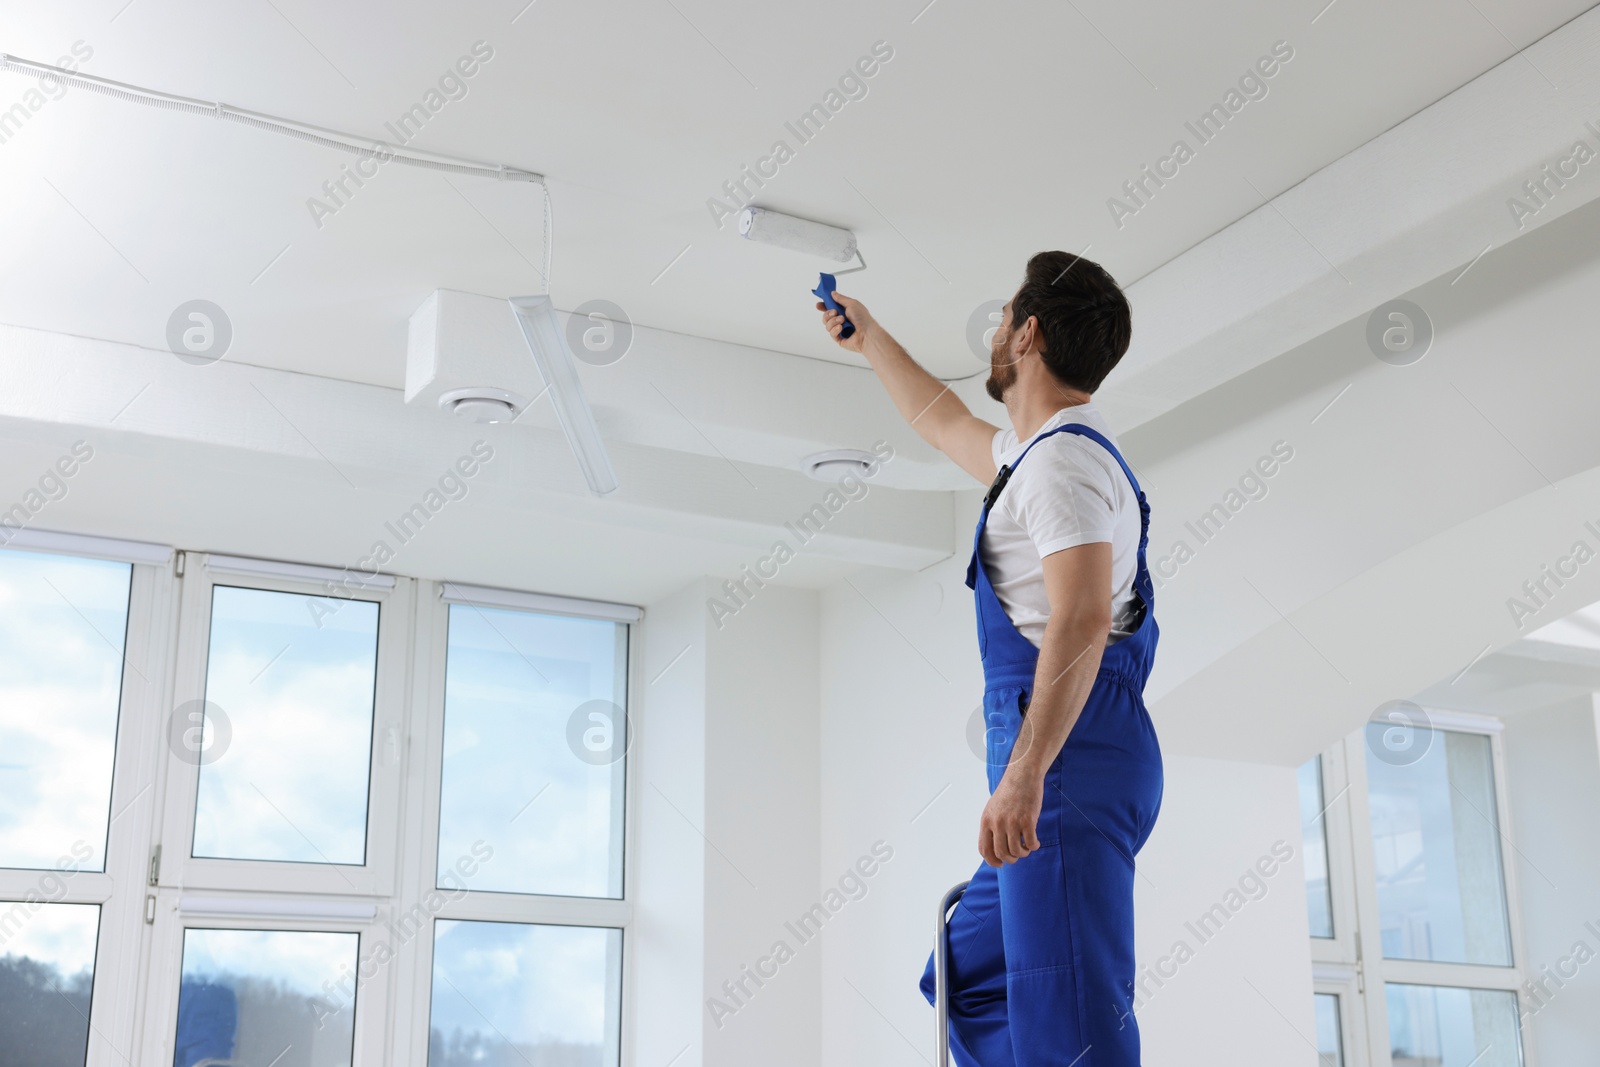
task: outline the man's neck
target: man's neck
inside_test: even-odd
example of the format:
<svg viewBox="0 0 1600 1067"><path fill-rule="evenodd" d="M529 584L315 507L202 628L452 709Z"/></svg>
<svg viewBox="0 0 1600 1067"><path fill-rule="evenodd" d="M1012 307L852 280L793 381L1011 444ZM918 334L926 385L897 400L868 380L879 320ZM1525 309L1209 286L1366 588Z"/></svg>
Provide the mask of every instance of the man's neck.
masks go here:
<svg viewBox="0 0 1600 1067"><path fill-rule="evenodd" d="M1048 391L1029 390L1025 395L1015 395L1014 400L1012 394L1022 394L1022 390L1014 389L1008 391L1006 406L1019 442L1031 440L1051 417L1066 408L1090 403L1092 398L1090 394L1057 385Z"/></svg>

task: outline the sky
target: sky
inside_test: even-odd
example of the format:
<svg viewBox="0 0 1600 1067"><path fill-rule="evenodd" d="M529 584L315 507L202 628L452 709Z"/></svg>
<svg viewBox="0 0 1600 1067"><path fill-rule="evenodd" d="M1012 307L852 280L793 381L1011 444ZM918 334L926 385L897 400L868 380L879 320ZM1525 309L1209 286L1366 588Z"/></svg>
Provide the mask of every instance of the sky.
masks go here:
<svg viewBox="0 0 1600 1067"><path fill-rule="evenodd" d="M102 870L109 808L131 565L17 551L0 552L0 866L53 868L80 841L93 852L81 869Z"/></svg>
<svg viewBox="0 0 1600 1067"><path fill-rule="evenodd" d="M627 734L620 707L625 704L626 627L619 624L454 604L450 608L439 854L440 869L451 866L480 839L495 851L469 884L475 890L620 897L623 761L592 763L580 758L574 745L585 751L583 730L604 729L588 717L591 712L611 719L614 744ZM576 712L581 724L575 742L571 724ZM604 739L592 733L591 744Z"/></svg>
<svg viewBox="0 0 1600 1067"><path fill-rule="evenodd" d="M313 613L307 606L328 601L298 594L219 586L214 589L206 688L207 715L225 718L231 737L208 723L207 745L226 746L207 750L200 769L193 852L196 856L353 864L364 862L375 683L379 605L368 601L339 601L333 614Z"/></svg>
<svg viewBox="0 0 1600 1067"><path fill-rule="evenodd" d="M545 1039L601 1045L615 1022L606 1018L617 1006L606 997L608 974L620 974L621 931L586 928L482 922L441 921L436 924L435 965L430 1027L449 1033L459 1028L495 1042L497 1030L513 1042L535 1044Z"/></svg>

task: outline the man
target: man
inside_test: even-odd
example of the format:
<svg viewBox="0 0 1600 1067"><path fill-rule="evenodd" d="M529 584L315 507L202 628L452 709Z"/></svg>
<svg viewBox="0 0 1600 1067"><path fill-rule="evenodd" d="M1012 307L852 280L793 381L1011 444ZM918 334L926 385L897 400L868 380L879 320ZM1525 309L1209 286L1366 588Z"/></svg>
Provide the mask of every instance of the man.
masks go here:
<svg viewBox="0 0 1600 1067"><path fill-rule="evenodd" d="M1159 747L1141 695L1157 642L1152 583L1145 562L1149 506L1090 398L1130 344L1131 313L1122 291L1101 266L1069 253L1053 251L1034 255L992 341L988 394L1005 405L1012 429L1002 430L973 415L955 393L921 368L857 300L834 293L844 316L817 305L835 342L866 357L904 417L927 441L982 483L992 483L978 523L967 582L974 590L985 681L989 798L981 818L978 849L984 860L950 921L950 1044L960 1067L1138 1067L1139 1045L1134 1016L1133 861L1155 822L1163 784ZM921 987L934 999L931 959ZM847 340L839 337L846 316L856 329Z"/></svg>

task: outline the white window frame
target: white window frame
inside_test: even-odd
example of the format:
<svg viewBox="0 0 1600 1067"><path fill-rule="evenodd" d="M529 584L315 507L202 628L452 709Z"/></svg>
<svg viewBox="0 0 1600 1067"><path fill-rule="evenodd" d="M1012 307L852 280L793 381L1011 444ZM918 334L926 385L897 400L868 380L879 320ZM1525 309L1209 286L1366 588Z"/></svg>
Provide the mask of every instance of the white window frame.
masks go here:
<svg viewBox="0 0 1600 1067"><path fill-rule="evenodd" d="M115 729L112 780L103 872L80 871L63 880L66 888L54 903L96 905L99 910L90 1010L87 1067L124 1067L134 1056L139 1021L138 1000L128 993L141 987L146 952L145 896L154 787L159 760L156 750L164 723L171 657L169 633L173 594L172 563L133 562L120 543L80 537L64 545L38 534L25 540L18 535L7 548L129 563L131 568L120 699ZM0 900L25 900L30 892L38 891L45 869L0 868Z"/></svg>
<svg viewBox="0 0 1600 1067"><path fill-rule="evenodd" d="M1350 964L1313 961L1313 992L1317 994L1329 994L1338 998L1341 1050L1344 1067L1365 1063L1367 1041L1363 1009L1361 1003L1362 991L1356 966Z"/></svg>
<svg viewBox="0 0 1600 1067"><path fill-rule="evenodd" d="M631 1064L635 1033L635 940L632 936L639 795L636 710L643 669L637 654L639 608L383 575L347 589L351 597L379 603L378 655L368 801L366 863L358 866L191 857L198 766L171 753L168 736L173 709L204 697L213 588L226 585L322 597L343 572L309 565L220 557L140 545L134 560L120 542L73 538L59 545L16 544L21 549L128 562L132 568L104 871L73 874L59 902L99 906L87 1067L125 1067L129 1063L171 1063L186 929L272 930L358 934L356 961L365 960L379 939L395 945L387 922L422 902L434 889L442 764L444 676L449 599L539 612L597 618L628 625L626 673L631 734L623 778L623 890L621 900L471 892L434 912L432 918L602 927L622 932L621 974L611 973L620 1064ZM427 1057L434 931L431 921L386 964L355 984L354 1065L423 1067ZM0 899L24 900L47 871L0 868Z"/></svg>
<svg viewBox="0 0 1600 1067"><path fill-rule="evenodd" d="M191 857L200 766L196 761L165 759L164 818L160 836L159 886L164 890L184 889L190 893L269 893L386 898L394 893L407 693L406 663L412 618L413 581L401 578L389 589L365 587L348 599L378 603L377 657L368 785L365 861L362 865L308 863ZM343 603L312 577L276 577L261 573L245 573L234 567L212 569L203 557L190 559L182 584L173 708L204 699L211 628L212 592L219 585L302 595L338 606Z"/></svg>
<svg viewBox="0 0 1600 1067"><path fill-rule="evenodd" d="M155 743L162 803L158 833L150 842L144 860L159 878L151 893L148 955L140 988L143 1062L171 1063L176 1032L185 929L222 929L357 933L357 961L361 960L396 881L406 716L410 702L407 674L414 581L388 578L353 589L349 598L379 603L372 735L369 753L365 864L354 865L192 857L199 764L176 758L168 749L167 727L172 710L205 697L213 589L221 585L328 598L327 581L343 574L335 570L236 558L193 553L179 556L178 609L174 624L172 696L160 717ZM386 1063L388 1005L394 998L381 988L394 977L386 968L378 985L357 991L352 1064ZM284 913L298 906L302 914Z"/></svg>
<svg viewBox="0 0 1600 1067"><path fill-rule="evenodd" d="M434 920L494 921L614 929L621 931L621 975L609 975L611 989L620 989L618 1016L619 1064L631 1063L635 1019L633 988L635 940L631 935L637 872L633 862L638 803L635 712L641 666L635 652L638 634L630 622L614 614L553 610L555 598L540 603L450 595L462 587L452 583L429 583L417 602L417 650L414 659L414 738L420 739L425 757L411 761L414 787L408 791L420 810L407 810L407 824L421 826L422 832L411 836L405 860L404 884L396 907L403 912L422 902L436 887L442 775L445 684L450 603L478 603L504 609L599 618L628 625L626 710L630 729L623 776L623 883L621 899L587 898L470 890L458 899L446 902L433 916ZM396 1027L396 1063L425 1064L430 1028L434 936L432 926L403 946L398 961L413 994L406 1010L412 1025Z"/></svg>
<svg viewBox="0 0 1600 1067"><path fill-rule="evenodd" d="M1505 967L1383 958L1365 755L1366 726L1354 732L1322 754L1331 886L1333 890L1335 938L1310 940L1316 991L1338 993L1346 1039L1345 1057L1348 1067L1389 1066L1389 1031L1385 990L1388 983L1454 988L1501 990L1516 994L1520 1017L1528 951L1522 926L1516 867L1508 858L1514 847L1507 829L1512 825L1507 794L1501 720L1495 717L1432 707L1423 708L1434 730L1484 735L1490 742L1500 859L1513 964ZM1524 1040L1522 1050L1523 1067L1538 1067L1536 1050Z"/></svg>

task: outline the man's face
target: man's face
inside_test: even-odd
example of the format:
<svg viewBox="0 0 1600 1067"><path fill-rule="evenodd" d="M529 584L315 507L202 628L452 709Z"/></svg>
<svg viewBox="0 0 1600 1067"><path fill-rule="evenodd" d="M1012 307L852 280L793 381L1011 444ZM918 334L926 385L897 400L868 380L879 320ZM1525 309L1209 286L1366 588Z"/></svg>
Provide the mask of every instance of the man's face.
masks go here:
<svg viewBox="0 0 1600 1067"><path fill-rule="evenodd" d="M1004 393L1018 379L1017 364L1019 357L1011 351L1012 329L1012 302L1008 301L1004 307L1002 323L993 336L991 342L991 373L985 384L986 393L997 402L1003 401Z"/></svg>

